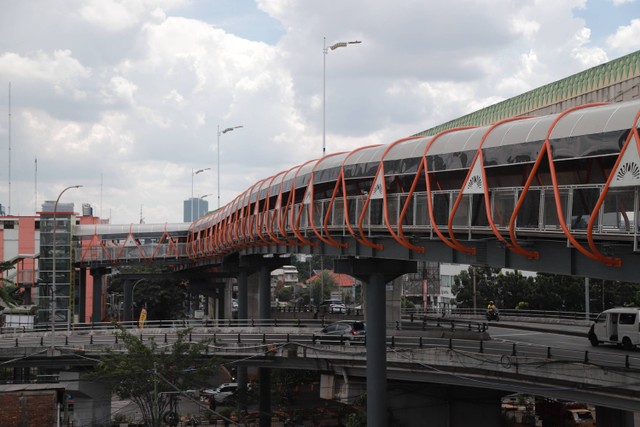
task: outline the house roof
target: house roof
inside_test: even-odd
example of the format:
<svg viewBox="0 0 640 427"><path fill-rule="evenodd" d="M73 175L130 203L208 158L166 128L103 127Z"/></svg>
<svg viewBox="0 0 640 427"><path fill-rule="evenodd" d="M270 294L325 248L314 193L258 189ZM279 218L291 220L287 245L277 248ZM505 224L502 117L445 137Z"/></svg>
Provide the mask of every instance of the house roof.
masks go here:
<svg viewBox="0 0 640 427"><path fill-rule="evenodd" d="M346 274L336 273L332 270L328 270L330 276L336 283L340 287L352 287L358 280L351 276ZM305 281L307 284L319 278L320 278L320 273L315 274Z"/></svg>

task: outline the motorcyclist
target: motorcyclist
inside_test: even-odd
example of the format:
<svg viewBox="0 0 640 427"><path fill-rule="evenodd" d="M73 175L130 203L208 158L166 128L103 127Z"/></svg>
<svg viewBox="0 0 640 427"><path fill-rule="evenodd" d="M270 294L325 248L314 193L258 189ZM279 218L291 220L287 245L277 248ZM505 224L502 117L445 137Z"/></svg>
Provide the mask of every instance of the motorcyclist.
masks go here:
<svg viewBox="0 0 640 427"><path fill-rule="evenodd" d="M486 311L487 319L490 320L494 319L499 321L499 317L498 310L493 301L490 301L487 307L487 313Z"/></svg>

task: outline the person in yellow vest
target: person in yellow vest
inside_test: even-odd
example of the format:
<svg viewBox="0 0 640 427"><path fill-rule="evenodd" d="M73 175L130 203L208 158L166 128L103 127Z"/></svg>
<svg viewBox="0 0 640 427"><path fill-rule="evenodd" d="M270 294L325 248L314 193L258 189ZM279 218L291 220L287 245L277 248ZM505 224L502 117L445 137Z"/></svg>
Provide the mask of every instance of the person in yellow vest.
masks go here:
<svg viewBox="0 0 640 427"><path fill-rule="evenodd" d="M144 328L144 324L146 320L147 316L147 313L146 308L142 308L140 314L139 320L139 324L138 325L140 329L142 329Z"/></svg>

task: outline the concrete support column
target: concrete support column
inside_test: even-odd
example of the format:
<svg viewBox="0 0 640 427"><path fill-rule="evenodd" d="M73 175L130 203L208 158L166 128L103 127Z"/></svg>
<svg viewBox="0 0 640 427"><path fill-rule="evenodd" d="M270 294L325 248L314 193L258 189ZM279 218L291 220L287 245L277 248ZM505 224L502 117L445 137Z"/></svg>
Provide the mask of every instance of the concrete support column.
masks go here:
<svg viewBox="0 0 640 427"><path fill-rule="evenodd" d="M91 320L95 323L102 322L103 318L102 306L103 286L104 269L96 269L90 271L93 278L93 302L92 307L93 311Z"/></svg>
<svg viewBox="0 0 640 427"><path fill-rule="evenodd" d="M247 385L248 381L248 372L246 366L238 366L236 370L236 381L238 385L238 408L240 411L247 410L247 395L248 389Z"/></svg>
<svg viewBox="0 0 640 427"><path fill-rule="evenodd" d="M366 345L368 363L366 368L367 376L367 419L369 425L382 427L387 425L387 387L386 364L386 319L385 296L385 283L383 273L377 272L370 275L367 285L367 313L376 315L366 315L367 328Z"/></svg>
<svg viewBox="0 0 640 427"><path fill-rule="evenodd" d="M248 271L244 268L239 271L237 278L238 294L238 319L248 319Z"/></svg>
<svg viewBox="0 0 640 427"><path fill-rule="evenodd" d="M417 268L416 262L379 259L337 259L334 263L334 271L349 274L362 280L366 288L367 304L365 318L367 325L366 347L367 355L367 364L366 368L367 382L366 386L367 398L367 424L371 427L386 427L388 422L387 378L386 369L386 283L403 274L415 272Z"/></svg>
<svg viewBox="0 0 640 427"><path fill-rule="evenodd" d="M79 323L87 323L86 312L86 303L87 305L86 296L86 278L87 272L86 268L80 268L79 273L79 286L78 293L79 293L78 297L79 305L78 309Z"/></svg>
<svg viewBox="0 0 640 427"><path fill-rule="evenodd" d="M597 427L634 427L634 413L632 412L599 406L598 406L596 408Z"/></svg>
<svg viewBox="0 0 640 427"><path fill-rule="evenodd" d="M259 272L259 317L262 319L271 319L271 271L267 265L261 265Z"/></svg>
<svg viewBox="0 0 640 427"><path fill-rule="evenodd" d="M260 386L259 407L260 416L259 427L271 427L272 418L270 414L271 414L271 368L259 368L259 378Z"/></svg>
<svg viewBox="0 0 640 427"><path fill-rule="evenodd" d="M123 321L128 322L132 321L133 319L132 306L133 308L133 284L131 279L125 279L123 286L124 297L123 306L124 304L123 311Z"/></svg>

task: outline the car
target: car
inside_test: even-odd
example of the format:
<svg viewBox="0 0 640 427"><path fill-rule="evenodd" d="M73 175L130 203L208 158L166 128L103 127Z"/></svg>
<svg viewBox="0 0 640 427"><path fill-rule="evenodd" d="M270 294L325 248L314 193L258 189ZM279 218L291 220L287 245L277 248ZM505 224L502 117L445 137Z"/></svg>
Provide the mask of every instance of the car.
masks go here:
<svg viewBox="0 0 640 427"><path fill-rule="evenodd" d="M335 313L342 313L340 314L346 313L346 305L339 300L324 300L320 305L320 309L322 312Z"/></svg>
<svg viewBox="0 0 640 427"><path fill-rule="evenodd" d="M365 322L354 320L344 320L329 324L316 333L314 334L321 342L330 341L346 340L349 341L364 341L366 334L366 326Z"/></svg>
<svg viewBox="0 0 640 427"><path fill-rule="evenodd" d="M230 403L234 401L236 396L236 393L238 389L238 383L224 383L213 389L208 389L202 390L201 394L207 395L214 398L217 403Z"/></svg>

